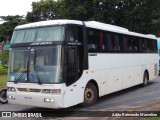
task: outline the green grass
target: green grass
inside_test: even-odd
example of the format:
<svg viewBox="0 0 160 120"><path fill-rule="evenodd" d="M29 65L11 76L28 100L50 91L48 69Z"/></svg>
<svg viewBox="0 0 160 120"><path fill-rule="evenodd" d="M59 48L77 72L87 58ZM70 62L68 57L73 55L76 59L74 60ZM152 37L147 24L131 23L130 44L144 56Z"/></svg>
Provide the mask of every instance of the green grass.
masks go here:
<svg viewBox="0 0 160 120"><path fill-rule="evenodd" d="M145 117L139 120L160 120L160 117L147 117L149 118Z"/></svg>
<svg viewBox="0 0 160 120"><path fill-rule="evenodd" d="M7 79L7 75L0 75L0 88L2 88L6 87Z"/></svg>

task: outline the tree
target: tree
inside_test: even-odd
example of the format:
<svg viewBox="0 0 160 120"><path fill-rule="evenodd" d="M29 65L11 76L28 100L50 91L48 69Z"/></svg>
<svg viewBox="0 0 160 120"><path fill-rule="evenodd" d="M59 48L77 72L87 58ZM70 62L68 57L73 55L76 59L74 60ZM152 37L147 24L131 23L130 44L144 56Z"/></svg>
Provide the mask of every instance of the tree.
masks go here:
<svg viewBox="0 0 160 120"><path fill-rule="evenodd" d="M28 22L34 22L38 21L51 20L55 19L56 2L53 0L42 0L38 2L33 2L32 5L32 11L27 13L27 14L26 18Z"/></svg>
<svg viewBox="0 0 160 120"><path fill-rule="evenodd" d="M118 25L128 28L128 29L133 31L145 33L149 33L149 27L151 26L149 26L152 20L152 10L153 12L152 6L153 6L151 1L149 0L140 0L142 1L137 0L133 0L127 1L129 0L124 0L117 3L116 7L117 11L116 9L116 14L114 14L118 17L117 18L115 23Z"/></svg>
<svg viewBox="0 0 160 120"><path fill-rule="evenodd" d="M25 24L26 22L26 20L22 17L24 16L15 15L17 16L2 16L0 17L4 22L4 23L0 25L0 42L8 40L10 41L14 28L18 25Z"/></svg>
<svg viewBox="0 0 160 120"><path fill-rule="evenodd" d="M146 33L151 33L151 24L152 20L155 15L154 12L159 6L159 0L153 0L155 1L147 0L75 0L57 0L59 1L55 2L52 0L42 0L39 2L33 2L32 6L33 8L32 12L27 13L27 21L30 22L40 21L44 20L63 19L71 19L80 20L84 21L93 20L110 24L112 24L127 28L132 31Z"/></svg>
<svg viewBox="0 0 160 120"><path fill-rule="evenodd" d="M160 26L160 5L159 7L160 3L160 0L156 0L152 1L155 7L154 8L152 12L153 12L153 17L151 25L151 27L150 31L153 31L151 32L159 37L160 37L160 28L159 30Z"/></svg>
<svg viewBox="0 0 160 120"><path fill-rule="evenodd" d="M91 20L94 12L93 10L94 8L95 7L93 2L95 1L91 0L75 0L77 1L73 0L61 0L63 1L58 1L57 4L57 9L56 18L61 19L68 19L83 20L81 21L86 20Z"/></svg>
<svg viewBox="0 0 160 120"><path fill-rule="evenodd" d="M57 4L58 8L56 16L58 17L56 18L76 19L77 20L93 20L116 25L128 28L129 30L137 32L149 33L150 31L150 24L152 20L153 16L153 11L155 8L156 3L149 0L123 0L77 0L78 1L72 0L62 0Z"/></svg>

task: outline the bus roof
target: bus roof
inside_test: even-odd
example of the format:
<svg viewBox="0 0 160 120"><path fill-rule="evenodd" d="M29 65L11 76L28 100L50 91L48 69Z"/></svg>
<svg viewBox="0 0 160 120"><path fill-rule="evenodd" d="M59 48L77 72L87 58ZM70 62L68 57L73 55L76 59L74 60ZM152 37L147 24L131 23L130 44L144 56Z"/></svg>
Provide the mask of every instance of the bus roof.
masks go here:
<svg viewBox="0 0 160 120"><path fill-rule="evenodd" d="M82 21L72 20L50 20L48 21L43 21L31 23L22 25L16 27L15 29L23 29L30 28L41 27L48 26L57 25L72 24L82 25Z"/></svg>
<svg viewBox="0 0 160 120"><path fill-rule="evenodd" d="M156 39L156 36L151 34L149 34L147 35L134 32L132 32L125 28L113 25L102 23L94 21L87 21L86 24L87 27L99 29L108 31L113 32L120 33L128 35L136 36L141 37L153 39Z"/></svg>
<svg viewBox="0 0 160 120"><path fill-rule="evenodd" d="M129 35L141 37L153 39L157 39L155 35L147 34L149 35L137 33L136 32L132 32L125 28L113 25L103 23L94 21L85 21L85 23L86 27L98 29L107 31L119 33ZM52 20L48 21L45 21L37 22L21 25L16 27L15 30L20 29L33 28L37 27L41 27L48 26L57 25L72 24L83 25L82 21L74 20Z"/></svg>

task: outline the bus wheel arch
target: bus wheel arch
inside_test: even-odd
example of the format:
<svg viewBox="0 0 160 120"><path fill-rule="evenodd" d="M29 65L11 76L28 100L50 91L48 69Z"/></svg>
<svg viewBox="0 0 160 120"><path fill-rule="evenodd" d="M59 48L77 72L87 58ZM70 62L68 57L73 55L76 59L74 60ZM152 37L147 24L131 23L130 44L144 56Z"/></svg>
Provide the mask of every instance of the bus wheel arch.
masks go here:
<svg viewBox="0 0 160 120"><path fill-rule="evenodd" d="M149 74L148 70L145 70L143 77L143 82L142 86L145 87L148 85L149 78Z"/></svg>
<svg viewBox="0 0 160 120"><path fill-rule="evenodd" d="M95 104L95 103L97 100L99 96L99 91L97 82L94 80L90 80L87 84L84 91L84 100L82 104L81 102L81 106L86 107L88 107L94 104Z"/></svg>
<svg viewBox="0 0 160 120"><path fill-rule="evenodd" d="M97 91L97 97L99 97L99 88L97 82L93 79L92 79L86 84L91 83L96 87Z"/></svg>

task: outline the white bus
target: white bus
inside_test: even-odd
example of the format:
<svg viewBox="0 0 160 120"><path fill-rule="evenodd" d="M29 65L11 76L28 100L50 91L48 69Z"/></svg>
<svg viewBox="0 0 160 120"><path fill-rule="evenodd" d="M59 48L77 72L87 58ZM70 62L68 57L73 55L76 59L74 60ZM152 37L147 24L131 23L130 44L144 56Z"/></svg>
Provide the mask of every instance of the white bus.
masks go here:
<svg viewBox="0 0 160 120"><path fill-rule="evenodd" d="M157 41L155 35L145 35L133 32L121 27L115 26L93 21L87 21L85 22L73 20L53 20L51 21L45 21L22 25L16 27L13 34L10 47L10 55L9 76L7 84L8 89L7 94L9 103L58 109L59 108L66 108L81 103L82 106L91 106L96 102L97 98L108 94L140 84L147 85L148 81L157 77L158 73L158 62Z"/></svg>

